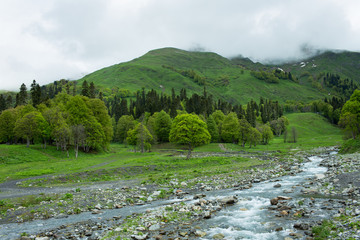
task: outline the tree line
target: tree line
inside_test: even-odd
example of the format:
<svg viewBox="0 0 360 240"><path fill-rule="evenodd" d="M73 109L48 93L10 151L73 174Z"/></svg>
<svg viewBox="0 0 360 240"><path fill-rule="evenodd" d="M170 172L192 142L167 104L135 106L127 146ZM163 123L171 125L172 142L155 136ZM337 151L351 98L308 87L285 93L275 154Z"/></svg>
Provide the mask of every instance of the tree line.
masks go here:
<svg viewBox="0 0 360 240"><path fill-rule="evenodd" d="M51 100L33 106L36 101L37 96L32 95L32 103L26 103L15 107L4 110L0 116L0 142L9 144L26 142L27 146L32 143L41 142L45 148L48 143L57 145L58 150L68 151L69 147L73 146L77 157L80 146L85 153L94 150L107 149L114 133L111 123L111 119L108 114L105 104L99 99L93 99L83 96L73 96L63 92L58 94Z"/></svg>
<svg viewBox="0 0 360 240"><path fill-rule="evenodd" d="M125 143L139 147L143 151L150 148L151 144L169 142L172 138L176 142L184 143L176 137L170 138L173 123L177 116L190 113L200 119L198 124L204 126L210 137L206 142L230 142L253 146L259 143L266 144L270 141L274 134L280 135L286 130L286 122L282 116L283 112L282 107L275 101L261 98L259 104L252 100L245 106L232 104L220 99L216 101L207 92L205 87L202 95L194 94L188 97L185 89L181 89L178 96L172 88L172 94L157 93L155 90L145 91L145 89L136 92L136 96L128 102L126 98L110 97L103 98L102 93L96 91L95 84L84 81L80 89L76 90L76 84L62 79L47 87L40 87L34 79L29 93L24 83L16 95L15 107L3 110L0 116L0 142L9 144L16 143L29 143L41 142L45 145L50 143L56 145L59 150L68 151L69 147L74 146L76 157L80 147L86 152L93 150L106 149L110 141ZM192 147L199 143L192 143ZM56 94L50 99L52 93Z"/></svg>

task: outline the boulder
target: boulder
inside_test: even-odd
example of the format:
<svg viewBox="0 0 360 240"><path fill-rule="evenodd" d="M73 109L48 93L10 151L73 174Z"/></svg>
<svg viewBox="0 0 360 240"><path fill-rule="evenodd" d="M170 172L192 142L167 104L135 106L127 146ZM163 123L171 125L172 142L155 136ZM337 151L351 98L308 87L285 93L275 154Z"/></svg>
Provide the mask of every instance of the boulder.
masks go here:
<svg viewBox="0 0 360 240"><path fill-rule="evenodd" d="M220 198L220 202L223 204L233 204L239 200L234 196L229 196L221 199Z"/></svg>

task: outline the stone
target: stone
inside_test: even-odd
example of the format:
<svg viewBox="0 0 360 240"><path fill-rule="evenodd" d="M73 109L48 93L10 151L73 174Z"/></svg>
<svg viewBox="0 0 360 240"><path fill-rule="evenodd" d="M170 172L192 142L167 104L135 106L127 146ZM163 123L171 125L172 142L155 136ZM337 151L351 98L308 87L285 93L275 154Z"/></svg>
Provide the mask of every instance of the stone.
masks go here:
<svg viewBox="0 0 360 240"><path fill-rule="evenodd" d="M95 208L99 210L103 209L101 208L103 207L99 204L95 205Z"/></svg>
<svg viewBox="0 0 360 240"><path fill-rule="evenodd" d="M295 238L296 239L302 239L303 237L303 235L299 233L290 233L289 235Z"/></svg>
<svg viewBox="0 0 360 240"><path fill-rule="evenodd" d="M131 237L134 239L139 240L143 240L148 238L147 234L143 234L145 235L132 235Z"/></svg>
<svg viewBox="0 0 360 240"><path fill-rule="evenodd" d="M278 198L274 198L270 200L271 205L277 205L278 203Z"/></svg>
<svg viewBox="0 0 360 240"><path fill-rule="evenodd" d="M179 184L183 187L187 187L187 183L186 182L182 182Z"/></svg>
<svg viewBox="0 0 360 240"><path fill-rule="evenodd" d="M220 202L223 204L233 204L238 201L236 197L234 196L230 196L220 199Z"/></svg>
<svg viewBox="0 0 360 240"><path fill-rule="evenodd" d="M35 240L48 240L51 238L47 237L36 237Z"/></svg>
<svg viewBox="0 0 360 240"><path fill-rule="evenodd" d="M286 216L289 214L288 211L284 210L280 212L281 215Z"/></svg>
<svg viewBox="0 0 360 240"><path fill-rule="evenodd" d="M283 196L278 196L277 199L280 200L290 200L293 198L289 197Z"/></svg>
<svg viewBox="0 0 360 240"><path fill-rule="evenodd" d="M158 224L156 224L149 227L150 232L151 231L155 231L160 229L160 225Z"/></svg>
<svg viewBox="0 0 360 240"><path fill-rule="evenodd" d="M213 239L224 239L225 237L226 236L220 233L213 235Z"/></svg>
<svg viewBox="0 0 360 240"><path fill-rule="evenodd" d="M272 187L276 188L280 188L281 186L281 184L279 183L277 184L276 184Z"/></svg>
<svg viewBox="0 0 360 240"><path fill-rule="evenodd" d="M315 174L315 179L317 180L324 179L325 178L325 174Z"/></svg>
<svg viewBox="0 0 360 240"><path fill-rule="evenodd" d="M293 227L297 229L304 230L308 230L310 227L311 226L307 223L295 223Z"/></svg>
<svg viewBox="0 0 360 240"><path fill-rule="evenodd" d="M210 219L211 217L211 212L209 211L205 211L204 215L204 219Z"/></svg>
<svg viewBox="0 0 360 240"><path fill-rule="evenodd" d="M154 191L152 194L152 196L159 196L161 193L161 191Z"/></svg>
<svg viewBox="0 0 360 240"><path fill-rule="evenodd" d="M196 230L195 235L198 237L204 237L207 233L203 231L199 230Z"/></svg>
<svg viewBox="0 0 360 240"><path fill-rule="evenodd" d="M197 194L195 195L194 195L193 199L196 199L194 200L206 197L206 195L204 194Z"/></svg>

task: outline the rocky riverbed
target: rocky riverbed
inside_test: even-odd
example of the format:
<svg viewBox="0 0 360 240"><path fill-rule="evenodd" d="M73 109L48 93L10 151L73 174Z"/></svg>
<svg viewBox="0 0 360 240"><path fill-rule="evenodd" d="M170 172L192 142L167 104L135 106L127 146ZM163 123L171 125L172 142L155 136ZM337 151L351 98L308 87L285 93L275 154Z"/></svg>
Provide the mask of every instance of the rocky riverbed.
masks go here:
<svg viewBox="0 0 360 240"><path fill-rule="evenodd" d="M145 183L126 186L122 181L121 185L115 182L98 188L87 189L83 187L76 188L51 198L44 194L44 200L37 205L29 207L17 206L8 210L6 214L1 217L0 236L5 231L4 226L12 222L17 224L38 219L44 219L44 231L18 231L17 236L23 235L21 239L100 239L105 237L109 239L198 239L209 235L201 222L213 217L222 209L241 200L234 196L221 197L208 199L207 194L220 189L227 189L233 191L252 188L253 184L287 175L295 175L301 172L301 165L310 155L327 153L329 149L318 149L310 153L298 152L285 158L269 157L268 164L241 171L191 179L183 181L174 177L160 185L149 184ZM296 201L287 197L274 200L268 210L279 218L294 221L293 232L286 238L312 238L312 227L321 224L321 219L311 220L318 208L331 212L332 216L340 219L334 225L333 232L341 228L342 232L338 234L340 240L351 236L355 237L360 234L353 227L360 213L358 209L359 205L357 201L359 190L353 180L350 184L349 179L357 179L342 177L346 173L359 171L359 155L353 154L325 158L322 165L330 168L324 175L318 175L311 179L302 186L304 197ZM46 219L54 221L70 218L76 215L81 216L87 214L82 220L64 224L50 228L46 226ZM320 200L315 194L342 195L356 199L339 198ZM211 239L225 239L225 235L219 234L211 235ZM273 231L282 231L281 227L274 227ZM131 211L138 206L144 206L139 210ZM281 183L274 183L274 187L281 187ZM284 194L292 191L284 188ZM114 211L118 210L124 210L123 214Z"/></svg>

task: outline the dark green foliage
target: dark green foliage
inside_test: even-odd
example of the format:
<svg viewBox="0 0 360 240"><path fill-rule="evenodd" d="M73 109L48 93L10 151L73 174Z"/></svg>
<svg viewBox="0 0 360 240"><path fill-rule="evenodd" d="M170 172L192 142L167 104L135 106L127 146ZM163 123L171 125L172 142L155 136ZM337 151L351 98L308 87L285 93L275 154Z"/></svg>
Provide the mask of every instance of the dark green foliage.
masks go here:
<svg viewBox="0 0 360 240"><path fill-rule="evenodd" d="M211 142L218 142L219 140L219 130L217 125L212 115L209 115L208 119L207 120L207 127L209 132L211 136Z"/></svg>
<svg viewBox="0 0 360 240"><path fill-rule="evenodd" d="M356 139L360 132L360 90L355 90L351 97L350 98L344 105L341 112L341 115L339 124L349 133L350 133L352 138Z"/></svg>
<svg viewBox="0 0 360 240"><path fill-rule="evenodd" d="M278 77L272 72L258 71L251 71L251 75L260 80L263 80L268 83L279 83L280 81Z"/></svg>
<svg viewBox="0 0 360 240"><path fill-rule="evenodd" d="M225 116L225 117L222 124L221 135L222 140L227 143L237 143L239 138L239 134L240 128L239 122L236 114L232 112Z"/></svg>
<svg viewBox="0 0 360 240"><path fill-rule="evenodd" d="M95 86L93 82L91 82L88 90L89 92L89 96L87 97L91 98L95 98L96 96L96 91Z"/></svg>
<svg viewBox="0 0 360 240"><path fill-rule="evenodd" d="M3 94L0 94L0 113L7 108L6 102L5 98Z"/></svg>
<svg viewBox="0 0 360 240"><path fill-rule="evenodd" d="M153 138L152 136L144 124L140 123L139 123L134 127L135 128L128 131L126 141L127 139L128 144L131 145L135 146L135 152L137 146L143 154L145 150L149 150L150 151Z"/></svg>
<svg viewBox="0 0 360 240"><path fill-rule="evenodd" d="M34 79L32 85L31 83L31 88L30 90L32 102L33 106L36 107L39 103L40 105L41 99L41 89L39 83L38 85Z"/></svg>
<svg viewBox="0 0 360 240"><path fill-rule="evenodd" d="M90 96L90 92L88 84L86 80L82 83L82 87L81 94L83 96L89 97Z"/></svg>
<svg viewBox="0 0 360 240"><path fill-rule="evenodd" d="M23 83L20 88L20 92L16 95L16 106L18 106L25 105L27 101L27 88L25 84Z"/></svg>
<svg viewBox="0 0 360 240"><path fill-rule="evenodd" d="M163 110L156 114L155 119L155 130L154 128L157 138L157 140L161 143L170 141L169 140L169 135L172 123L172 121L169 114L168 114Z"/></svg>
<svg viewBox="0 0 360 240"><path fill-rule="evenodd" d="M117 124L115 136L116 141L123 143L126 141L128 131L131 129L132 129L136 126L135 125L134 119L132 115L122 115Z"/></svg>
<svg viewBox="0 0 360 240"><path fill-rule="evenodd" d="M332 89L334 93L344 96L344 97L349 98L354 91L354 90L358 88L358 84L354 83L353 80L345 79L341 79L339 75L335 74L327 73L323 78L323 82L327 87Z"/></svg>
<svg viewBox="0 0 360 240"><path fill-rule="evenodd" d="M181 70L171 66L162 65L162 67L173 71L179 73L185 77L192 79L194 82L200 85L205 85L206 79L205 77L200 74L196 71L192 69Z"/></svg>

